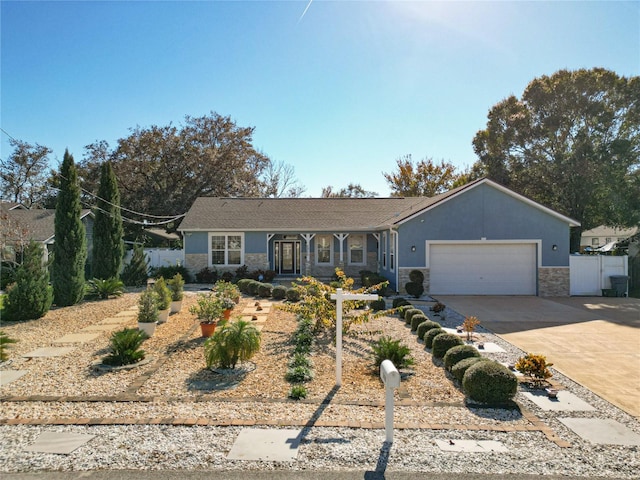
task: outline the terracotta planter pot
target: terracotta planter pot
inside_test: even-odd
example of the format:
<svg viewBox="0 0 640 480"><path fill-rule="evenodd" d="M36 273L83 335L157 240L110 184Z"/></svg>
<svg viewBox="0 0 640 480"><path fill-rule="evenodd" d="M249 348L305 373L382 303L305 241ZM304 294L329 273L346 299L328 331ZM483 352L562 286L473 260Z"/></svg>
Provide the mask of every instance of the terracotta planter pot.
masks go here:
<svg viewBox="0 0 640 480"><path fill-rule="evenodd" d="M210 337L215 331L217 324L215 323L205 323L201 322L200 324L202 335L202 337Z"/></svg>
<svg viewBox="0 0 640 480"><path fill-rule="evenodd" d="M231 315L232 309L228 309L223 311L223 316L224 320L229 320Z"/></svg>
<svg viewBox="0 0 640 480"><path fill-rule="evenodd" d="M165 323L168 319L170 311L169 307L168 309L163 310L159 310L159 314L158 321L159 324Z"/></svg>
<svg viewBox="0 0 640 480"><path fill-rule="evenodd" d="M170 312L171 314L180 312L182 307L182 300L179 301L173 301L172 300L170 309L171 308Z"/></svg>

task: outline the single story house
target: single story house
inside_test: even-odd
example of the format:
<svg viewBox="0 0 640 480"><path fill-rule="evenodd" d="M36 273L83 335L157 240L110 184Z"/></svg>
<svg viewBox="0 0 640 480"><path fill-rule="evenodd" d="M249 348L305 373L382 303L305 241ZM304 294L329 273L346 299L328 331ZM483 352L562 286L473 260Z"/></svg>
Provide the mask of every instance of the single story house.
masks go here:
<svg viewBox="0 0 640 480"><path fill-rule="evenodd" d="M579 223L487 179L480 179L435 197L349 198L232 198L202 197L196 199L180 226L184 241L185 265L193 274L205 267L233 271L244 264L252 269L272 269L280 276L310 275L321 278L331 276L337 266L342 267L349 276L357 277L360 270L375 271L386 277L394 290L403 292L411 270L421 270L425 277L424 290L431 294L569 296L569 229Z"/></svg>
<svg viewBox="0 0 640 480"><path fill-rule="evenodd" d="M610 227L608 226L602 225L592 229L583 231L581 235L580 246L580 251L599 249L608 246L612 247L619 242L626 240L635 235L640 231L639 227L625 228Z"/></svg>
<svg viewBox="0 0 640 480"><path fill-rule="evenodd" d="M55 240L55 209L27 209L23 207L17 207L9 203L4 202L0 207L0 235L2 235L2 260L11 262L19 260L15 257L31 240L42 243L45 248L44 255L47 261ZM88 259L91 258L93 242L93 228L94 216L90 209L83 209L81 213L81 219L85 227L87 242Z"/></svg>

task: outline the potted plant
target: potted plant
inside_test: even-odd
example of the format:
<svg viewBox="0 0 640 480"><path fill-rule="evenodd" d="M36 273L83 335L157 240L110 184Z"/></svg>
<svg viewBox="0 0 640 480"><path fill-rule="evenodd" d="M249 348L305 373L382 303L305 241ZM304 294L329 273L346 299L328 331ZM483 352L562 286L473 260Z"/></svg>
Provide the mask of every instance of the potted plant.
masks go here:
<svg viewBox="0 0 640 480"><path fill-rule="evenodd" d="M220 300L223 310L223 317L225 320L229 320L232 311L236 304L235 301L230 298L225 296L226 297L221 297Z"/></svg>
<svg viewBox="0 0 640 480"><path fill-rule="evenodd" d="M177 313L181 310L185 283L183 278L180 273L176 273L171 279L167 281L167 286L169 287L171 294L171 307L170 313Z"/></svg>
<svg viewBox="0 0 640 480"><path fill-rule="evenodd" d="M240 295L240 291L238 287L233 283L222 280L220 280L213 286L212 291L218 295L232 299L236 304L239 303Z"/></svg>
<svg viewBox="0 0 640 480"><path fill-rule="evenodd" d="M138 313L137 318L138 324L138 328L150 337L154 334L158 321L158 308L156 298L156 293L153 291L148 289L143 291L138 302Z"/></svg>
<svg viewBox="0 0 640 480"><path fill-rule="evenodd" d="M189 311L196 316L200 323L203 338L204 337L209 337L214 333L215 329L223 314L223 308L222 299L212 293L207 294L199 294L195 305L191 306Z"/></svg>
<svg viewBox="0 0 640 480"><path fill-rule="evenodd" d="M165 281L163 277L159 277L153 286L153 289L157 296L157 300L159 315L158 323L165 323L167 320L169 315L171 302L171 292L167 286Z"/></svg>

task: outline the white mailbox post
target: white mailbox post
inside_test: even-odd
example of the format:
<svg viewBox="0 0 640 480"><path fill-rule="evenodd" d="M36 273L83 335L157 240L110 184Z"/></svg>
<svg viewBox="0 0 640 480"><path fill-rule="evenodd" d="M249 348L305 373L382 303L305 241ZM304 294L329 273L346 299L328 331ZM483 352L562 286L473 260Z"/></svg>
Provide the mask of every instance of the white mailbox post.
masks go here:
<svg viewBox="0 0 640 480"><path fill-rule="evenodd" d="M393 426L394 404L394 390L400 386L400 374L392 362L387 359L382 362L380 366L380 377L385 386L385 422L386 442L393 443Z"/></svg>
<svg viewBox="0 0 640 480"><path fill-rule="evenodd" d="M372 294L364 294L344 293L342 288L336 289L336 293L331 295L331 299L336 300L336 310L337 314L336 323L336 386L341 386L342 380L342 335L343 313L343 300L362 301L373 301L378 299L378 295Z"/></svg>

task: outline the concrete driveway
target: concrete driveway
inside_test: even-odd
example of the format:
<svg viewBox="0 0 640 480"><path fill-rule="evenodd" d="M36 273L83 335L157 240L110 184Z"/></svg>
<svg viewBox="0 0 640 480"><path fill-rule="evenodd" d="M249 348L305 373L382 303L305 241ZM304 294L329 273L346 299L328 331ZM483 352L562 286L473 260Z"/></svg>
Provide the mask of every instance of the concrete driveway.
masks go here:
<svg viewBox="0 0 640 480"><path fill-rule="evenodd" d="M478 317L482 325L510 343L527 352L545 355L557 370L640 420L640 299L630 298L583 297L542 298L538 297L490 296L439 296L438 300L462 315Z"/></svg>

